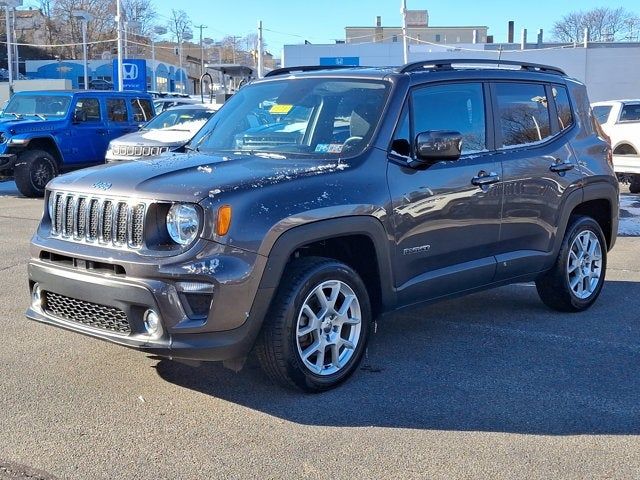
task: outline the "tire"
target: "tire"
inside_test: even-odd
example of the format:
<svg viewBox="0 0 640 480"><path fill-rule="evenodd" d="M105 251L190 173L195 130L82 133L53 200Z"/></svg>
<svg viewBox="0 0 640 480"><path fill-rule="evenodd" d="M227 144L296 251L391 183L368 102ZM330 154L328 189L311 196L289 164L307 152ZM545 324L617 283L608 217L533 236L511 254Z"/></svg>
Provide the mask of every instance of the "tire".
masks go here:
<svg viewBox="0 0 640 480"><path fill-rule="evenodd" d="M629 184L629 189L630 193L636 194L640 193L640 175L638 174L634 174L631 179L630 186Z"/></svg>
<svg viewBox="0 0 640 480"><path fill-rule="evenodd" d="M48 182L56 176L58 171L56 161L52 155L45 151L41 150L29 150L19 155L18 159L14 168L14 174L17 187L22 194L27 197L43 197L45 192L45 187Z"/></svg>
<svg viewBox="0 0 640 480"><path fill-rule="evenodd" d="M320 392L336 387L352 375L361 361L369 336L371 321L371 308L366 287L356 272L348 266L336 260L318 257L307 257L291 261L284 272L283 279L270 308L256 346L257 356L265 373L276 382L289 387L296 387L307 392ZM332 307L322 307L320 300L321 294ZM345 308L346 298L355 297ZM312 320L311 312L316 315L317 321Z"/></svg>
<svg viewBox="0 0 640 480"><path fill-rule="evenodd" d="M607 244L599 224L590 217L582 216L573 216L571 218L556 261L552 269L536 280L537 291L542 301L550 308L564 312L577 312L585 310L591 306L599 296L605 281L607 258Z"/></svg>

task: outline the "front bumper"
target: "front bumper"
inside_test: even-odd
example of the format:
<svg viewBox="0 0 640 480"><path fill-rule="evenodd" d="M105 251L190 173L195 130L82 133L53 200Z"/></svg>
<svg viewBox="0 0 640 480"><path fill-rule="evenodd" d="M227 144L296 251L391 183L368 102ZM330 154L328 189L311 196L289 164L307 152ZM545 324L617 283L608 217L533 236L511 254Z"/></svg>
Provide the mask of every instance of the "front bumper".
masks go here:
<svg viewBox="0 0 640 480"><path fill-rule="evenodd" d="M181 328L186 322L175 324L175 319L186 317L173 282L160 279L150 280L119 278L51 265L44 261L33 259L28 266L30 292L37 283L43 293L43 303L32 302L26 313L27 318L87 335L96 338L164 357L203 361L222 361L246 356L251 349L259 331L272 294L272 290L258 290L245 322L236 328L213 332L205 323L199 328ZM125 312L131 332L121 333L79 322L73 318L62 317L52 313L47 306L46 295L50 292L79 301L118 309ZM148 308L160 314L161 324L160 330L155 336L147 335L142 317ZM225 314L218 309L215 313L216 317Z"/></svg>

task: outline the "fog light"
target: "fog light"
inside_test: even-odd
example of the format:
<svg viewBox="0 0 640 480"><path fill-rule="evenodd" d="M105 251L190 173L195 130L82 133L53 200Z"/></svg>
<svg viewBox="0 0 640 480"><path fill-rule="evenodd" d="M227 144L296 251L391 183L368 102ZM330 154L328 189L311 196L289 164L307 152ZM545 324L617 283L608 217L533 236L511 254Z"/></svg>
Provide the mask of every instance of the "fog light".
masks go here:
<svg viewBox="0 0 640 480"><path fill-rule="evenodd" d="M147 310L144 315L143 319L145 328L148 334L155 335L159 331L160 323L159 317L157 313L152 310Z"/></svg>
<svg viewBox="0 0 640 480"><path fill-rule="evenodd" d="M37 283L33 285L32 296L32 306L36 308L41 308L42 304L42 294L41 289L38 283Z"/></svg>

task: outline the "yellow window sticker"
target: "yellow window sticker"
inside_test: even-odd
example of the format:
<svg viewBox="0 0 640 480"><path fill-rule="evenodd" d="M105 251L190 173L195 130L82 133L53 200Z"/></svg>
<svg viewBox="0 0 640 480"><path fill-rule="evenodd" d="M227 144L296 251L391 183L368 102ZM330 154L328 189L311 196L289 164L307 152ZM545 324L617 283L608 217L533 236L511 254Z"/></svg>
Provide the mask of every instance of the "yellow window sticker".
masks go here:
<svg viewBox="0 0 640 480"><path fill-rule="evenodd" d="M285 104L275 104L270 108L269 113L274 114L288 114L291 110L293 107L293 105Z"/></svg>

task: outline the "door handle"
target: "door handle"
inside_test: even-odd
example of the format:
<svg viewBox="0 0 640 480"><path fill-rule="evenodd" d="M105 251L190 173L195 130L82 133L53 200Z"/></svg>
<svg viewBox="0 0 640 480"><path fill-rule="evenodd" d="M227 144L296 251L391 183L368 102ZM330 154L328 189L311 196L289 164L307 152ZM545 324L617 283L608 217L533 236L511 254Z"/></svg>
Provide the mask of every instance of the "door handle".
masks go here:
<svg viewBox="0 0 640 480"><path fill-rule="evenodd" d="M572 163L568 162L557 162L559 163L555 163L550 166L550 171L557 173L563 173L571 170L576 166Z"/></svg>
<svg viewBox="0 0 640 480"><path fill-rule="evenodd" d="M477 176L472 178L471 182L473 185L483 187L500 181L500 178L498 174L493 172L489 173L484 171L480 171Z"/></svg>
<svg viewBox="0 0 640 480"><path fill-rule="evenodd" d="M96 133L102 135L106 134L108 132L104 129L96 129Z"/></svg>

